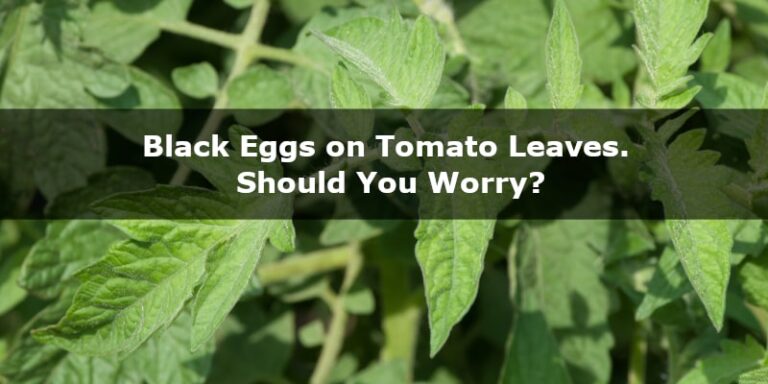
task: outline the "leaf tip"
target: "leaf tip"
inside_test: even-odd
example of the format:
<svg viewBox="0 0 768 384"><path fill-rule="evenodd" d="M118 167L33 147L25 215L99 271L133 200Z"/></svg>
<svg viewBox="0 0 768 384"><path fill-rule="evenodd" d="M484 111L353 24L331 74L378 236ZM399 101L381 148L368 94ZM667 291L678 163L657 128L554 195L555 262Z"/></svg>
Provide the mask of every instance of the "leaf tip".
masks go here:
<svg viewBox="0 0 768 384"><path fill-rule="evenodd" d="M429 357L432 359L438 354L446 342L447 340L447 335L443 336L442 334L432 332L430 339L430 352Z"/></svg>

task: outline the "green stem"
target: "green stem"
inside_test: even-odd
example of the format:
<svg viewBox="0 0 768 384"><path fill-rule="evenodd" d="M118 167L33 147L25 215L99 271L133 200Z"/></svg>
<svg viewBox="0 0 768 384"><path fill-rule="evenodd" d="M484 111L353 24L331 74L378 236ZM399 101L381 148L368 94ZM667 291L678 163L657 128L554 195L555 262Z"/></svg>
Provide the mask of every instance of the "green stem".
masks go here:
<svg viewBox="0 0 768 384"><path fill-rule="evenodd" d="M255 44L250 47L250 52L251 60L255 61L261 59L271 60L290 64L306 68L327 74L324 68L323 68L310 58L292 51L292 50L281 48L260 44Z"/></svg>
<svg viewBox="0 0 768 384"><path fill-rule="evenodd" d="M236 51L242 47L240 35L221 31L186 21L176 21L152 20L151 24L160 28L166 32L206 42ZM306 56L299 54L288 49L270 46L256 42L248 43L246 48L248 51L247 59L251 62L262 59L272 60L303 67L322 72L326 72L323 68Z"/></svg>
<svg viewBox="0 0 768 384"><path fill-rule="evenodd" d="M455 18L454 12L448 3L444 0L412 0L419 8L421 12L429 16L442 25L445 29L446 38L450 45L451 49L453 55L462 56L468 56L469 54L466 44L462 37ZM479 85L474 71L470 70L467 77L468 84L471 91L471 99L472 103L478 103L480 98Z"/></svg>
<svg viewBox="0 0 768 384"><path fill-rule="evenodd" d="M647 354L647 346L646 333L644 323L635 323L635 327L630 352L630 364L628 378L628 384L645 384L646 380Z"/></svg>
<svg viewBox="0 0 768 384"><path fill-rule="evenodd" d="M228 83L245 70L250 63L252 58L250 54L251 47L260 40L270 6L269 0L254 0L254 4L245 27L240 37L239 42L236 48L234 65L229 77Z"/></svg>
<svg viewBox="0 0 768 384"><path fill-rule="evenodd" d="M450 42L453 53L459 55L466 55L467 49L456 23L453 11L448 3L443 0L414 0L414 2L422 13L429 16L444 26L448 41Z"/></svg>
<svg viewBox="0 0 768 384"><path fill-rule="evenodd" d="M667 365L669 370L667 373L667 383L670 384L677 383L684 372L682 371L678 361L681 348L681 342L678 337L673 328L664 326L663 328L663 332L667 345Z"/></svg>
<svg viewBox="0 0 768 384"><path fill-rule="evenodd" d="M405 362L408 374L412 376L414 359L418 337L421 313L421 306L420 295L413 295L410 281L402 276L406 275L404 266L391 261L384 260L379 268L379 276L383 315L382 324L385 340L380 356L381 361L401 360Z"/></svg>
<svg viewBox="0 0 768 384"><path fill-rule="evenodd" d="M362 268L362 256L357 244L351 254L351 258L347 266L344 279L340 291L338 295L334 295L333 292L327 291L324 298L331 308L332 317L328 332L316 366L310 380L310 384L324 384L328 382L331 373L336 364L339 355L343 346L344 338L348 317L344 303L346 295L357 278Z"/></svg>
<svg viewBox="0 0 768 384"><path fill-rule="evenodd" d="M422 137L425 132L424 128L419 121L416 115L413 111L408 111L405 116L407 122L417 137Z"/></svg>
<svg viewBox="0 0 768 384"><path fill-rule="evenodd" d="M270 5L269 0L254 0L254 4L251 10L249 18L243 31L237 38L236 44L232 47L235 51L235 58L233 66L226 81L217 96L211 113L205 123L198 136L196 141L204 140L216 133L226 115L224 111L229 102L227 94L227 90L231 83L247 69L251 62L250 48L259 41L262 33ZM172 185L183 185L192 171L184 164L180 164L177 170L173 176L170 183Z"/></svg>
<svg viewBox="0 0 768 384"><path fill-rule="evenodd" d="M236 49L239 43L239 36L231 33L225 32L186 21L177 21L153 20L153 24L163 30L163 31L218 45L225 48Z"/></svg>
<svg viewBox="0 0 768 384"><path fill-rule="evenodd" d="M201 132L197 139L198 141L208 137L215 133L218 128L226 117L226 113L224 109L226 106L226 98L219 96L216 101L201 130ZM185 184L186 181L191 173L191 169L186 164L180 163L169 184L179 186Z"/></svg>
<svg viewBox="0 0 768 384"><path fill-rule="evenodd" d="M768 311L756 306L746 303L747 308L753 315L757 319L761 326L765 340L766 345L768 345Z"/></svg>
<svg viewBox="0 0 768 384"><path fill-rule="evenodd" d="M284 260L259 267L256 272L260 283L264 285L269 285L294 279L298 279L334 270L343 268L349 264L356 250L353 245L334 248L326 249L311 253L305 256L288 258Z"/></svg>

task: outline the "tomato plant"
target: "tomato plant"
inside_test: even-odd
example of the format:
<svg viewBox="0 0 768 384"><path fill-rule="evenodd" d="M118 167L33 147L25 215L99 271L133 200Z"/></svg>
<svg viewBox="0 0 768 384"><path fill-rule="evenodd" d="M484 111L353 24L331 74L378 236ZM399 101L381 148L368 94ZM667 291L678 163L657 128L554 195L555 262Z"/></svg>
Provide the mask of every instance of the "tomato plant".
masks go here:
<svg viewBox="0 0 768 384"><path fill-rule="evenodd" d="M0 213L0 380L16 383L288 383L502 382L507 383L768 383L768 251L763 217L768 166L768 4L763 0L398 0L383 2L367 0L7 0L0 4ZM506 203L485 196L433 197L401 209L417 215L408 221L356 217L291 220L293 207L264 199L257 208L281 212L278 218L237 219L232 196L208 195L207 190L227 191L248 159L235 156L212 164L190 158L147 164L133 154L146 133L204 139L218 133L234 139L261 127L327 133L329 137L370 142L377 128L406 141L430 135L431 111L466 110L457 125L486 110L503 110L512 121L545 110L560 122L578 121L580 110L639 110L644 116L618 132L599 131L634 150L629 162L606 161L600 174L561 192L575 200L555 218L445 216L444 210ZM267 175L310 174L378 166L416 174L436 164L410 156L378 163L381 147L370 156L313 162L292 155L285 164L258 165ZM654 202L664 219L632 211L620 220L584 212L639 198ZM540 172L552 167L551 159L530 159L514 166ZM321 116L325 110L349 111L336 117L331 131ZM387 124L373 109L400 116L402 125ZM296 206L315 208L324 202L297 198ZM196 212L192 221L173 216L180 208ZM332 209L341 216L349 207L340 199ZM482 166L461 159L453 163L474 170ZM105 211L129 214L109 221Z"/></svg>

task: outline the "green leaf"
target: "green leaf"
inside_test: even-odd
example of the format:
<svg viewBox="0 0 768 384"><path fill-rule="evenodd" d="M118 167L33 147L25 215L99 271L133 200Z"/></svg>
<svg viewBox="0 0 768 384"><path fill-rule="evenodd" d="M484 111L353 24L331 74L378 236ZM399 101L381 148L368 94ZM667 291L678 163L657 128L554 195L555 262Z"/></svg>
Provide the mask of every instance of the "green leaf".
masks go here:
<svg viewBox="0 0 768 384"><path fill-rule="evenodd" d="M124 361L127 370L140 374L147 384L179 383L186 384L201 384L205 382L211 367L214 348L214 343L211 341L194 353L189 350L190 336L189 330L192 325L192 318L188 312L184 310L169 327L150 338L142 347Z"/></svg>
<svg viewBox="0 0 768 384"><path fill-rule="evenodd" d="M381 221L371 221L359 219L345 219L343 220L329 220L325 226L319 238L321 244L326 246L337 245L351 242L362 241L379 236L386 231L395 227L399 223L387 220Z"/></svg>
<svg viewBox="0 0 768 384"><path fill-rule="evenodd" d="M617 108L629 108L632 104L631 91L628 86L623 79L616 79L612 84L612 95Z"/></svg>
<svg viewBox="0 0 768 384"><path fill-rule="evenodd" d="M489 241L492 237L495 220L421 220L416 231L416 257L421 268L426 292L430 329L430 353L433 357L446 342L451 330L467 312L474 301L477 294L480 276L482 272L485 254Z"/></svg>
<svg viewBox="0 0 768 384"><path fill-rule="evenodd" d="M96 215L90 211L91 204L117 193L151 189L156 184L151 174L139 168L125 167L112 167L88 177L88 185L57 196L46 208L47 216L54 219L75 218L90 218Z"/></svg>
<svg viewBox="0 0 768 384"><path fill-rule="evenodd" d="M357 84L344 67L339 64L334 71L332 80L331 95L331 103L334 108L341 109L369 109L372 107L370 98L364 88Z"/></svg>
<svg viewBox="0 0 768 384"><path fill-rule="evenodd" d="M62 40L76 39L79 34L79 23L85 15L85 10L81 7L67 7L63 0L54 0L44 5L37 3L29 3L21 6L14 11L16 18L16 29L3 59L3 77L0 92L0 108L48 108L87 107L93 105L93 98L86 90L81 80L82 66L74 57L80 56L78 51L70 45L63 45ZM41 18L57 26L57 36L50 36Z"/></svg>
<svg viewBox="0 0 768 384"><path fill-rule="evenodd" d="M194 321L190 339L194 351L211 338L228 313L232 309L247 286L251 275L254 271L270 232L270 227L274 225L274 221L247 221L238 229L239 233L227 240L216 245L208 251L206 266L206 273L201 285L198 289L193 304L193 315Z"/></svg>
<svg viewBox="0 0 768 384"><path fill-rule="evenodd" d="M633 12L638 35L639 45L636 50L653 85L653 94L639 100L650 107L654 107L662 98L677 94L685 86L688 79L686 75L689 67L696 62L709 41L711 34L706 34L696 39L701 27L706 17L709 6L709 0L684 0L671 2L662 0L635 0ZM675 104L682 105L687 104L681 101Z"/></svg>
<svg viewBox="0 0 768 384"><path fill-rule="evenodd" d="M243 197L236 193L237 181L237 177L241 172L248 171L263 170L270 176L278 177L282 175L282 169L278 163L269 164L263 163L259 158L245 158L241 156L241 139L243 135L251 135L252 131L242 126L234 125L228 130L230 140L234 149L229 150L230 157L222 160L213 160L204 158L196 157L180 159L185 164L205 177L217 190L234 198Z"/></svg>
<svg viewBox="0 0 768 384"><path fill-rule="evenodd" d="M741 374L760 366L765 357L765 349L749 336L744 344L730 340L724 340L722 344L722 351L720 354L706 358L697 363L695 367L680 380L677 384L728 384L733 382L738 379Z"/></svg>
<svg viewBox="0 0 768 384"><path fill-rule="evenodd" d="M240 156L240 147L241 137L251 133L248 129L241 126L232 126L229 130L229 136L233 143L234 150L229 158L222 161L209 161L205 159L187 159L186 163L193 169L200 173L212 184L230 198L236 201L242 197L236 193L235 185L238 175L244 171L263 170L268 174L277 177L282 176L282 170L278 164L265 164L255 158L244 158ZM291 220L269 220L272 224L269 228L269 240L274 247L283 252L292 252L295 247L295 230ZM291 201L284 196L268 201L252 201L252 198L246 198L248 206L253 204L259 207L264 207L275 211L293 209L287 204ZM289 212L284 212L276 216L289 216Z"/></svg>
<svg viewBox="0 0 768 384"><path fill-rule="evenodd" d="M174 69L172 73L172 79L176 87L183 93L191 97L201 99L213 96L218 92L218 75L214 67L209 62L202 62Z"/></svg>
<svg viewBox="0 0 768 384"><path fill-rule="evenodd" d="M558 343L547 324L546 318L539 312L524 311L518 315L515 322L514 329L507 351L502 376L501 382L510 383L568 384L572 382L563 360L560 355Z"/></svg>
<svg viewBox="0 0 768 384"><path fill-rule="evenodd" d="M344 297L344 307L350 314L359 315L369 315L373 313L375 309L375 299L373 293L370 288L356 283Z"/></svg>
<svg viewBox="0 0 768 384"><path fill-rule="evenodd" d="M702 302L710 319L717 330L722 330L725 309L726 293L730 276L730 254L733 244L731 235L725 222L716 220L667 220L671 238L691 283Z"/></svg>
<svg viewBox="0 0 768 384"><path fill-rule="evenodd" d="M248 8L248 7L253 5L253 1L251 0L224 0L225 3L231 6L236 9L243 9Z"/></svg>
<svg viewBox="0 0 768 384"><path fill-rule="evenodd" d="M199 219L201 218L237 217L238 209L246 209L242 207L236 207L234 202L227 195L214 191L193 187L179 187L160 185L153 189L116 194L92 204L92 209L104 219L115 219L112 223L133 238L143 241L161 241L166 232L178 227L191 228L201 224L209 226L212 231L219 225L233 225L234 220Z"/></svg>
<svg viewBox="0 0 768 384"><path fill-rule="evenodd" d="M518 281L523 310L542 313L559 346L559 353L567 364L570 376L574 383L609 382L611 367L610 352L613 346L613 337L608 326L610 307L609 292L601 281L600 258L601 249L605 248L610 222L601 220L583 221L570 221L566 219L526 228L515 256L518 261Z"/></svg>
<svg viewBox="0 0 768 384"><path fill-rule="evenodd" d="M86 185L88 176L102 170L106 163L106 138L102 129L96 126L84 127L79 124L94 124L86 119L80 120L76 117L68 121L62 120L45 127L47 130L37 135L33 146L41 149L35 157L35 180L46 198L50 200L64 193ZM35 125L42 129L41 121L35 121ZM56 119L56 116L51 115L44 118ZM68 119L63 115L61 119Z"/></svg>
<svg viewBox="0 0 768 384"><path fill-rule="evenodd" d="M289 103L293 100L293 95L287 79L283 75L268 67L263 65L259 65L249 69L244 73L233 80L231 84L227 87L227 93L229 100L229 107L236 109L279 109L287 107Z"/></svg>
<svg viewBox="0 0 768 384"><path fill-rule="evenodd" d="M51 345L41 344L25 332L10 352L9 356L0 366L0 373L15 383L35 384L52 383L84 383L88 384L113 383L146 383L155 384L171 382L178 383L203 383L210 365L211 349L196 354L190 353L188 346L189 328L191 321L190 314L183 312L167 330L160 332L149 339L147 343L123 361L112 357L101 358L76 355ZM65 293L59 301L46 308L35 317L35 326L48 322L49 318L66 309L61 307L71 301L71 294Z"/></svg>
<svg viewBox="0 0 768 384"><path fill-rule="evenodd" d="M444 48L431 21L421 15L412 26L403 20L398 13L394 13L387 21L376 18L359 18L325 33L315 32L316 36L335 52L381 87L389 97L389 104L396 107L405 107L415 109L427 107L438 89L443 72L445 57Z"/></svg>
<svg viewBox="0 0 768 384"><path fill-rule="evenodd" d="M483 91L495 88L500 84L510 85L528 98L529 105L539 108L552 108L545 91L546 75L546 56L541 49L545 47L553 2L544 2L536 0L488 0L481 2L456 6L460 34L472 61L470 69L478 79L478 87ZM615 12L612 4L599 0L566 0L577 33L583 62L582 73L584 78L603 85L623 76L635 68L637 60L629 48L633 34L627 33L630 25L628 18Z"/></svg>
<svg viewBox="0 0 768 384"><path fill-rule="evenodd" d="M118 62L127 63L131 62L138 58L151 43L159 37L163 26L171 23L185 20L193 0L100 0L93 3L91 13L84 23L83 38L85 45L96 48Z"/></svg>
<svg viewBox="0 0 768 384"><path fill-rule="evenodd" d="M291 80L296 96L303 104L316 109L330 109L330 103L328 92L331 85L331 75L339 61L338 56L326 46L323 42L312 35L312 31L327 31L340 26L354 19L375 14L375 9L365 9L357 7L350 7L317 13L306 23L298 34L296 43L292 49L296 53L306 57L311 58L317 69L295 66L289 70Z"/></svg>
<svg viewBox="0 0 768 384"><path fill-rule="evenodd" d="M234 79L229 85L226 90L229 108L246 110L251 109L273 110L266 112L255 111L251 113L244 111L236 111L235 116L239 123L247 125L260 125L276 117L280 110L288 108L294 98L290 83L284 75L264 65L258 65L249 69L244 73Z"/></svg>
<svg viewBox="0 0 768 384"><path fill-rule="evenodd" d="M9 16L8 29L3 28L2 39L6 49L0 52L0 65L3 71L3 86L0 92L0 105L6 108L86 108L94 105L93 96L113 96L120 93L127 87L129 78L126 66L104 57L101 53L83 49L73 41L79 41L82 23L88 15L87 7L62 0L51 0L43 6L35 3L23 4L19 3Z"/></svg>
<svg viewBox="0 0 768 384"><path fill-rule="evenodd" d="M107 383L138 383L139 381L126 372L122 371L122 365L115 359L106 359L73 355L53 346L41 344L30 337L24 337L15 347L9 356L0 366L0 374L16 383L25 384L70 383L96 384Z"/></svg>
<svg viewBox="0 0 768 384"><path fill-rule="evenodd" d="M102 260L78 274L83 283L78 290L72 305L63 319L58 324L38 330L33 334L39 341L55 345L81 355L102 356L117 354L127 354L135 350L155 332L169 325L182 309L205 272L205 258L207 251L213 244L197 236L197 242L190 242L188 233L167 234L167 239L150 244L130 241L123 242L111 248Z"/></svg>
<svg viewBox="0 0 768 384"><path fill-rule="evenodd" d="M762 100L762 88L759 86L736 75L725 73L712 74L704 73L695 73L694 83L703 87L700 93L696 95L696 100L706 108L739 109L759 108Z"/></svg>
<svg viewBox="0 0 768 384"><path fill-rule="evenodd" d="M648 284L647 291L640 305L637 309L635 316L636 320L644 320L650 317L656 310L673 301L680 298L691 289L676 252L672 247L668 247L664 251L659 260L654 272L653 276Z"/></svg>
<svg viewBox="0 0 768 384"><path fill-rule="evenodd" d="M524 96L517 91L511 87L509 87L505 95L504 102L504 109L527 109L527 103Z"/></svg>
<svg viewBox="0 0 768 384"><path fill-rule="evenodd" d="M247 310L236 312L237 317L230 317L222 328L223 334L214 357L213 365L208 382L215 383L248 384L255 382L274 382L280 379L290 360L294 349L295 321L293 313L290 309L274 315L267 316L257 307L253 305L248 305ZM259 356L255 359L243 359L244 356Z"/></svg>
<svg viewBox="0 0 768 384"><path fill-rule="evenodd" d="M742 374L739 378L738 384L759 384L768 382L768 367L758 369Z"/></svg>
<svg viewBox="0 0 768 384"><path fill-rule="evenodd" d="M547 85L552 105L555 109L570 109L575 107L580 99L583 88L581 84L581 70L582 62L579 53L579 44L577 34L564 0L556 0L546 43L546 51Z"/></svg>
<svg viewBox="0 0 768 384"><path fill-rule="evenodd" d="M147 274L147 278L156 285L136 284L139 294L126 291L121 293L139 298L126 297L125 307L119 308L121 318L134 314L142 300L160 300L171 295L176 303L155 316L155 323L136 331L140 334L137 338L142 341L146 327L160 327L166 316L172 316L191 294L194 287L195 297L192 304L193 323L190 341L194 350L210 339L246 288L267 240L287 251L292 250L294 239L293 226L286 220L203 220L173 221L179 218L179 212L207 213L208 217L235 217L237 208L232 205L236 202L224 194L193 188L159 187L153 190L116 195L97 204L94 208L105 217L141 217L149 220L119 220L114 223L124 232L141 243L125 243L142 249L149 247L135 260L125 260L130 264L119 268L138 269L129 275L118 274L99 277L101 284L111 284L110 279L119 282ZM230 177L243 167L259 161L234 157L198 169L215 185L230 183ZM77 343L61 342L58 336L52 340L67 348L94 348L88 345L89 337L77 329L72 336ZM191 275L189 284L165 291L162 286L172 285L174 277L183 272ZM108 318L98 331L110 333L119 331L123 324ZM123 336L116 339L114 349L132 349L134 341ZM153 274L147 269L153 262L165 266L165 270ZM182 244L184 236L199 238L200 244ZM272 201L258 201L270 209L280 209ZM244 130L236 127L231 130L233 140ZM99 298L86 297L82 302L95 301ZM59 329L67 325L67 316L59 327L53 329ZM199 271L201 261L204 272ZM123 259L115 260L118 265ZM228 214L222 210L231 210Z"/></svg>
<svg viewBox="0 0 768 384"><path fill-rule="evenodd" d="M515 129L520 128L524 123L527 115L527 111L528 106L525 97L511 87L509 87L505 95L503 106L507 111L504 112L505 121L508 127Z"/></svg>
<svg viewBox="0 0 768 384"><path fill-rule="evenodd" d="M280 6L282 10L291 21L297 24L305 22L306 20L319 13L324 9L342 9L352 1L348 0L317 0L308 2L303 0L279 0ZM250 0L244 0L250 3ZM239 1L237 0L229 0L232 1Z"/></svg>
<svg viewBox="0 0 768 384"><path fill-rule="evenodd" d="M83 51L76 54L73 58L82 64L78 67L81 71L80 76L84 86L93 96L101 98L107 98L116 97L123 93L131 84L131 78L129 70L129 66L111 61L100 54Z"/></svg>
<svg viewBox="0 0 768 384"><path fill-rule="evenodd" d="M526 382L566 384L572 381L560 352L558 342L548 324L545 316L539 309L538 296L536 292L536 287L539 282L527 273L536 271L539 261L537 255L536 242L530 231L524 228L513 242L508 262L514 265L510 266L510 280L521 283L519 289L514 282L511 287L511 294L520 293L513 299L519 303L520 310L515 320L514 325L507 348L506 357L502 371L502 377L501 382L508 383ZM519 266L515 265L516 261L520 262ZM521 276L517 276L519 270Z"/></svg>
<svg viewBox="0 0 768 384"><path fill-rule="evenodd" d="M15 36L18 31L21 13L18 9L13 9L16 7L11 7L8 9L3 9L0 13L0 21L2 21L2 25L0 28L0 62L2 62L2 54L4 54L6 49L13 41L16 36Z"/></svg>
<svg viewBox="0 0 768 384"><path fill-rule="evenodd" d="M734 243L732 264L736 264L736 260L741 264L742 259L737 257L741 255L757 257L762 254L768 244L768 229L761 220L754 219L752 220L728 220L729 227L733 233Z"/></svg>
<svg viewBox="0 0 768 384"><path fill-rule="evenodd" d="M109 111L97 115L102 119L112 128L127 138L137 143L143 143L143 135L152 134L158 135L169 134L174 134L180 129L182 122L181 104L175 92L155 77L138 68L130 67L131 85L126 91L117 97L98 100L98 106ZM142 109L148 110L143 114Z"/></svg>
<svg viewBox="0 0 768 384"><path fill-rule="evenodd" d="M629 219L625 220L612 222L611 227L612 234L609 238L609 244L606 251L606 262L610 263L621 260L636 257L645 253L656 249L655 240L650 233L645 222L638 220Z"/></svg>
<svg viewBox="0 0 768 384"><path fill-rule="evenodd" d="M104 256L111 245L125 237L114 228L100 221L77 220L75 221L59 221L53 222L48 226L45 237L36 243L25 260L19 278L19 283L25 288L44 298L53 298L59 295L63 287L62 283L68 282L81 270Z"/></svg>
<svg viewBox="0 0 768 384"><path fill-rule="evenodd" d="M707 214L716 208L720 212L740 212L730 199L720 189L728 183L732 175L730 170L716 164L720 154L715 152L699 150L705 138L705 130L693 130L682 133L667 147L664 142L675 133L690 116L691 112L667 122L657 132L643 131L648 151L647 164L652 174L651 186L654 199L662 202L666 216L670 218L666 223L674 246L689 279L703 303L712 322L718 330L722 328L725 305L726 290L730 276L730 257L733 241L726 221L710 220L691 220L691 218L712 217Z"/></svg>
<svg viewBox="0 0 768 384"><path fill-rule="evenodd" d="M764 50L768 41L768 26L765 22L765 16L768 11L768 6L765 2L758 0L736 0L733 4L739 21L743 23L746 31L752 35L751 39L760 49Z"/></svg>
<svg viewBox="0 0 768 384"><path fill-rule="evenodd" d="M9 353L0 365L0 374L4 379L11 380L15 383L28 384L39 384L46 383L49 377L62 376L55 373L61 367L67 367L63 362L68 354L64 351L56 347L39 343L29 336L21 339ZM109 375L102 375L101 378L106 382Z"/></svg>
<svg viewBox="0 0 768 384"><path fill-rule="evenodd" d="M23 109L2 115L3 139L0 143L0 151L3 155L3 166L0 171L9 194L2 203L12 206L16 204L26 205L25 195L31 195L37 187L42 193L46 200L51 200L63 193L85 186L90 175L103 169L106 162L106 140L103 130L90 115L64 110L59 112L50 110L42 114L29 109Z"/></svg>
<svg viewBox="0 0 768 384"><path fill-rule="evenodd" d="M470 194L433 194L429 188L419 189L419 217L441 217L441 219L421 219L415 231L416 240L416 258L421 269L427 301L430 329L430 351L434 357L448 338L451 330L469 310L477 295L479 282L489 241L493 236L496 220L467 220L466 217L489 217L498 213L504 202L502 195L480 199ZM462 171L464 176L486 174L498 171L499 164L478 159L440 159L427 159L419 178L427 178L427 170L434 169ZM440 132L439 140L463 137L470 130L477 129L484 112L481 106L473 106L456 115L443 127L445 132ZM515 169L509 169L508 164L503 165L510 174L527 174L541 166L540 158L529 162L515 162ZM483 133L490 135L500 133L499 129Z"/></svg>
<svg viewBox="0 0 768 384"><path fill-rule="evenodd" d="M408 171L417 171L422 169L422 162L417 156L413 155L413 156L402 157L398 156L392 156L382 159L382 162L388 167L394 170L403 172ZM413 130L409 128L399 128L394 132L395 136L395 141L400 142L409 141L407 142L415 143L417 139Z"/></svg>
<svg viewBox="0 0 768 384"><path fill-rule="evenodd" d="M713 36L706 48L701 55L701 72L725 72L730 64L731 48L731 25L729 19L725 18L720 23L715 31Z"/></svg>
<svg viewBox="0 0 768 384"><path fill-rule="evenodd" d="M131 382L127 374L122 372L120 362L115 359L97 358L67 354L56 366L53 370L49 372L50 376L43 382L58 383L81 383L90 384Z"/></svg>
<svg viewBox="0 0 768 384"><path fill-rule="evenodd" d="M761 308L768 310L768 258L764 255L758 258L747 260L741 267L739 274L739 280L743 291L748 300Z"/></svg>
<svg viewBox="0 0 768 384"><path fill-rule="evenodd" d="M372 107L371 100L364 88L355 82L346 69L339 64L334 71L331 86L331 104L333 108L348 110L333 115L338 119L341 126L345 133L345 138L352 140L367 141L372 134L374 123L374 116L373 112L369 111Z"/></svg>
<svg viewBox="0 0 768 384"><path fill-rule="evenodd" d="M242 256L245 252L260 250L270 230L265 223L274 224L279 222L220 220L174 222L168 218L178 217L178 212L188 212L187 203L198 212L220 213L227 202L214 199L215 194L201 192L195 197L188 196L187 200L178 198L182 192L167 188L138 193L118 195L98 204L105 216L115 212L120 217L126 217L124 211L143 216L148 220L120 220L113 223L133 239L113 246L102 260L77 274L83 282L75 297L74 303L60 323L35 332L38 339L81 354L93 355L124 354L133 351L153 333L169 324L193 294L199 292L194 304L194 321L192 343L198 347L228 313L245 287L253 269L240 271L239 277L222 282L220 286L211 286L221 281L222 274L237 263L256 264L251 258L258 260L259 253L249 253L247 258ZM231 297L219 297L224 289ZM229 249L232 254L222 254Z"/></svg>
<svg viewBox="0 0 768 384"><path fill-rule="evenodd" d="M546 84L545 57L541 48L545 46L548 27L551 15L547 4L541 1L533 0L508 1L504 0L490 0L473 4L463 16L458 19L458 27L467 47L468 55L472 61L472 68L485 88L495 88L499 83L509 85L527 97L542 93Z"/></svg>
<svg viewBox="0 0 768 384"><path fill-rule="evenodd" d="M348 384L383 384L399 382L409 382L408 376L409 376L406 364L400 360L394 360L396 361L382 362L375 363L356 374L345 382Z"/></svg>
<svg viewBox="0 0 768 384"><path fill-rule="evenodd" d="M735 74L759 84L763 84L768 82L768 59L765 55L760 55L747 58L735 64L732 71Z"/></svg>
<svg viewBox="0 0 768 384"><path fill-rule="evenodd" d="M300 342L304 347L311 348L321 346L324 342L326 335L324 324L319 318L299 328L298 334Z"/></svg>
<svg viewBox="0 0 768 384"><path fill-rule="evenodd" d="M751 110L761 108L763 88L736 75L725 73L695 73L693 84L700 85L701 91L696 95L696 99L706 110L707 114L713 117L713 123L717 130L725 134L741 139L746 139L752 137L754 132L758 132L759 119L760 113ZM715 109L722 109L729 110L719 114Z"/></svg>
<svg viewBox="0 0 768 384"><path fill-rule="evenodd" d="M74 355L54 346L40 343L30 336L28 328L48 324L61 316L72 301L73 290L71 286L62 293L59 299L46 307L35 316L30 325L26 326L4 360L0 364L0 374L3 378L15 383L32 384L57 383L83 383L88 384L111 383L139 383L139 379L132 373L123 371L121 363L117 359L111 358L98 358Z"/></svg>
<svg viewBox="0 0 768 384"><path fill-rule="evenodd" d="M21 266L27 251L22 249L17 251L10 257L6 257L0 260L0 315L4 314L14 307L26 298L27 292L17 283L21 270Z"/></svg>
<svg viewBox="0 0 768 384"><path fill-rule="evenodd" d="M761 107L764 111L761 114L759 124L753 132L751 137L746 142L747 147L750 157L749 164L754 172L756 178L762 179L768 176L768 155L762 150L768 143L768 113L764 110L768 109L768 83L763 92L763 99Z"/></svg>

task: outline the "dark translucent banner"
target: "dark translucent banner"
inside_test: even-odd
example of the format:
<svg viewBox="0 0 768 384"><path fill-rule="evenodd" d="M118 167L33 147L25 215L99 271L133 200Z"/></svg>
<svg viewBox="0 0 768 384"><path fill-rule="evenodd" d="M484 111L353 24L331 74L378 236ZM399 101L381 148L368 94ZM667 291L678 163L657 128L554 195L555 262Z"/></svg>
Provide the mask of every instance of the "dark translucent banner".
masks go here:
<svg viewBox="0 0 768 384"><path fill-rule="evenodd" d="M758 110L485 110L182 110L0 110L0 217L11 219L59 219L88 218L162 220L292 219L555 219L739 219L764 218L768 213L768 111ZM572 208L586 197L591 208Z"/></svg>

